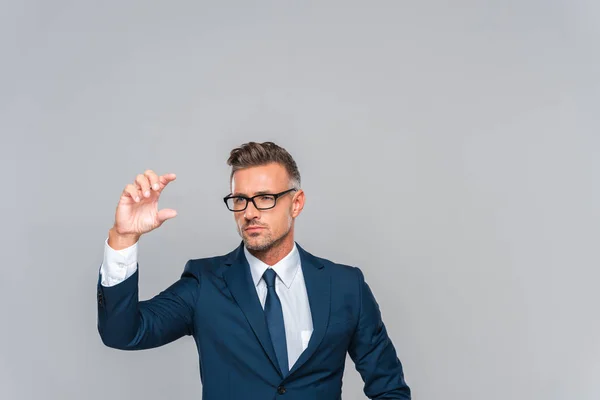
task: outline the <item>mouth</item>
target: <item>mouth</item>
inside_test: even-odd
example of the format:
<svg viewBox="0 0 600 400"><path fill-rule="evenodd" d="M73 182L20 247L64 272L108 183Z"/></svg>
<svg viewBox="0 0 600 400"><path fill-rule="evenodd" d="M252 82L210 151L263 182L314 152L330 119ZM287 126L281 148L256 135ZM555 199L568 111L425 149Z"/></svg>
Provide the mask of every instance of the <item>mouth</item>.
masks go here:
<svg viewBox="0 0 600 400"><path fill-rule="evenodd" d="M264 229L264 227L255 226L252 226L245 228L245 231L252 232L258 231Z"/></svg>

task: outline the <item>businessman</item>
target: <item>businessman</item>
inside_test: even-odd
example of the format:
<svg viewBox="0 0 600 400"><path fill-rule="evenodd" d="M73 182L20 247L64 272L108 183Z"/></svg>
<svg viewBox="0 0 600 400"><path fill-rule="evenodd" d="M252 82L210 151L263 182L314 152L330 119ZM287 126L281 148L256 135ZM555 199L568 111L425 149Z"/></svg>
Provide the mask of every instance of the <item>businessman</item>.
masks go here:
<svg viewBox="0 0 600 400"><path fill-rule="evenodd" d="M168 184L176 179L175 174L157 175L153 170L147 170L124 188L117 206L114 224L108 233L97 285L98 330L104 344L113 348L128 350L148 349L164 345L186 335L193 335L198 351L203 400L340 400L346 353L350 355L364 382L364 393L371 399L411 399L410 390L404 379L402 364L388 335L377 303L360 269L314 256L294 241L294 222L303 210L305 197L296 163L285 149L271 142L249 142L231 151L228 163L231 167L230 185L231 193L222 200L232 213L242 241L236 249L225 255L188 261L179 280L151 299L139 302L137 248L140 236L157 228L177 214L173 209L158 210L158 198Z"/></svg>

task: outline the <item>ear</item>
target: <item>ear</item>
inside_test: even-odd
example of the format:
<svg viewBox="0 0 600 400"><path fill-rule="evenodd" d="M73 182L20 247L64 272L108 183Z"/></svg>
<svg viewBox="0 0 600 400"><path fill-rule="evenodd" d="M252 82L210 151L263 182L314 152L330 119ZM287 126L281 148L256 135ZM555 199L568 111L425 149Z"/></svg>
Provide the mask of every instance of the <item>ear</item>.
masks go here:
<svg viewBox="0 0 600 400"><path fill-rule="evenodd" d="M295 218L302 212L305 202L305 195L304 191L301 189L297 192L296 192L292 201L292 217Z"/></svg>

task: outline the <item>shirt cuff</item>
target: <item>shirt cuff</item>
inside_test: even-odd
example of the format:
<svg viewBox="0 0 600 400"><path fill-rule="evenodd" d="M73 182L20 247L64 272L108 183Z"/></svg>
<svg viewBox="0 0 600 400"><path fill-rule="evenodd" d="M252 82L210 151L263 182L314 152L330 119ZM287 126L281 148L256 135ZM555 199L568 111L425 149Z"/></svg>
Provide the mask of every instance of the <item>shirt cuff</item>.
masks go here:
<svg viewBox="0 0 600 400"><path fill-rule="evenodd" d="M138 242L137 242L131 246L121 250L115 250L108 245L108 237L105 241L103 262L100 270L101 276L101 285L107 287L113 286L124 281L135 273L137 269L138 253Z"/></svg>

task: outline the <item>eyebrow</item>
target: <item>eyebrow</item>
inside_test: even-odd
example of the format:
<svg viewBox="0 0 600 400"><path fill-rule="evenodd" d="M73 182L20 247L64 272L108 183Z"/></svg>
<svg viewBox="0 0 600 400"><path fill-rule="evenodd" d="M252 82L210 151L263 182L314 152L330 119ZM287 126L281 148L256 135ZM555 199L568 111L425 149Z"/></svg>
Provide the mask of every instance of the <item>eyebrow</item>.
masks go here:
<svg viewBox="0 0 600 400"><path fill-rule="evenodd" d="M272 194L274 193L271 191L262 190L262 191L255 192L254 196L255 195ZM247 197L251 197L253 196L249 196L244 193L243 193L235 192L237 193L233 193L232 196L240 196Z"/></svg>

